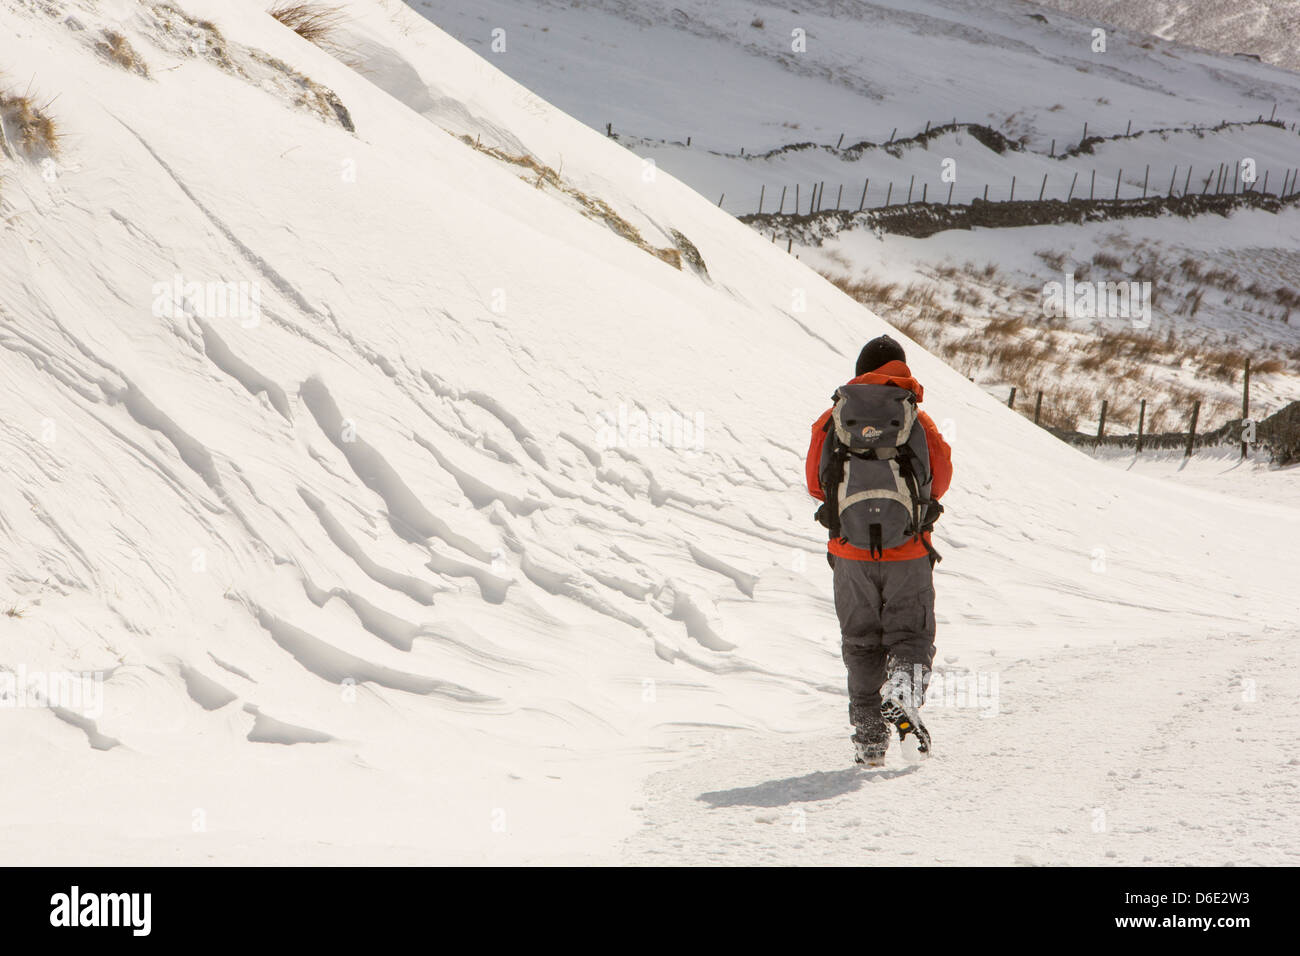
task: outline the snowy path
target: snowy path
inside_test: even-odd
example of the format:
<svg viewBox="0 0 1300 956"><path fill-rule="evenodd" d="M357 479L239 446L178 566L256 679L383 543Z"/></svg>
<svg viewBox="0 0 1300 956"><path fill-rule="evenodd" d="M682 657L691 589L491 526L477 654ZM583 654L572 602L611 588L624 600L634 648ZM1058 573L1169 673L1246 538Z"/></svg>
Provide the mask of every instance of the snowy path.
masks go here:
<svg viewBox="0 0 1300 956"><path fill-rule="evenodd" d="M777 738L740 733L706 743L707 757L650 778L642 830L624 846L627 863L711 864L1294 865L1300 862L1300 746L1300 694L1292 677L1300 660L1300 634L1273 631L1249 637L1212 634L1198 640L1081 649L1009 663L1001 670L999 715L983 719L978 709L927 709L939 750L919 768L906 766L894 742L884 771L863 771L847 765L850 748L840 728L840 707L827 708L827 735Z"/></svg>

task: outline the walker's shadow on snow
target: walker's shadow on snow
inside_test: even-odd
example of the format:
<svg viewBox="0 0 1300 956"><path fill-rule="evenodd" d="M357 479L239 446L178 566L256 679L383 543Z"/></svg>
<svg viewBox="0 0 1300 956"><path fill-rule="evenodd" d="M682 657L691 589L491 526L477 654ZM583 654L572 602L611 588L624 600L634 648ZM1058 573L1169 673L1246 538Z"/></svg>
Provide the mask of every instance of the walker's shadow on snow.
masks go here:
<svg viewBox="0 0 1300 956"><path fill-rule="evenodd" d="M762 807L779 807L798 802L813 802L831 799L859 790L864 784L901 777L913 772L918 768L914 765L900 769L872 771L856 768L850 768L829 772L819 771L801 776L765 782L753 786L703 793L696 798L714 808L745 806Z"/></svg>

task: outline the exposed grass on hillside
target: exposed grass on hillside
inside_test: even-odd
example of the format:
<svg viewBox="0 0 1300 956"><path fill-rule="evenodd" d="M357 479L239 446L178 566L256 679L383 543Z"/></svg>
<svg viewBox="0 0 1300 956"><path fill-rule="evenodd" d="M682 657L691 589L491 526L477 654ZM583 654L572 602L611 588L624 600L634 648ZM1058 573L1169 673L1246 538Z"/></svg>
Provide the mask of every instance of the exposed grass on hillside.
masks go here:
<svg viewBox="0 0 1300 956"><path fill-rule="evenodd" d="M0 151L16 160L15 149L21 151L27 158L38 160L48 157L55 157L59 154L61 143L61 132L58 124L49 111L51 100L40 104L29 91L22 94L0 92Z"/></svg>
<svg viewBox="0 0 1300 956"><path fill-rule="evenodd" d="M549 186L573 200L584 214L605 224L621 237L679 270L683 262L682 240L675 247L656 247L647 242L636 227L626 220L602 199L588 195L564 181L560 173L529 155L516 155L485 145L466 134L458 138L473 148L498 160L528 171L525 177L539 190ZM683 236L688 257L693 257L692 265L699 271L705 272L703 261L695 247Z"/></svg>
<svg viewBox="0 0 1300 956"><path fill-rule="evenodd" d="M341 8L313 3L282 3L268 10L269 15L307 41L319 46L333 46L335 33L342 20Z"/></svg>
<svg viewBox="0 0 1300 956"><path fill-rule="evenodd" d="M1203 430L1240 415L1239 400L1225 399L1222 388L1197 388L1197 380L1239 385L1248 353L1229 344L1208 345L1210 332L1198 336L1169 329L1162 333L1127 327L1083 327L1043 316L1038 292L1003 281L995 265L944 264L934 270L937 282L904 284L862 275L821 274L847 294L878 313L903 333L973 380L1001 382L1017 388L1016 409L1033 418L1038 391L1044 393L1038 419L1043 424L1070 430L1095 426L1103 399L1107 402L1107 433L1136 429L1141 399L1147 399L1144 428L1147 432L1186 429L1193 403L1201 401L1199 428ZM1101 253L1090 262L1076 265L1073 272L1081 282L1092 271L1121 270L1125 261L1115 253ZM1273 374L1289 370L1283 358L1252 356L1252 375ZM1039 255L1053 270L1066 268L1066 254L1047 251ZM1292 369L1300 370L1300 347L1287 352ZM1228 283L1226 276L1214 276L1216 282ZM1275 302L1274 291L1262 290Z"/></svg>
<svg viewBox="0 0 1300 956"><path fill-rule="evenodd" d="M150 76L149 68L125 36L113 30L105 29L102 34L102 39L96 43L95 48L102 56L124 69L146 78Z"/></svg>
<svg viewBox="0 0 1300 956"><path fill-rule="evenodd" d="M346 17L341 7L317 3L285 2L270 8L268 14L304 39L355 70L361 63L347 48L339 37L339 30Z"/></svg>
<svg viewBox="0 0 1300 956"><path fill-rule="evenodd" d="M229 73L240 75L242 71L237 67L228 50L229 43L216 25L210 21L192 17L169 2L153 3L150 11L158 29L169 42L162 45L171 52L203 58Z"/></svg>

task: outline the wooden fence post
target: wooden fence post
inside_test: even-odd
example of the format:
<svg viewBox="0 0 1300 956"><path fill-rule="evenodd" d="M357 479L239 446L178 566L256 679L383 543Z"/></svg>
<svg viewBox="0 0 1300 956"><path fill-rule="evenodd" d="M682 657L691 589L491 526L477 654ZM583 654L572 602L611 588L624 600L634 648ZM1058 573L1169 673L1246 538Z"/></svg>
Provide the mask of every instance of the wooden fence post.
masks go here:
<svg viewBox="0 0 1300 956"><path fill-rule="evenodd" d="M915 174L912 174L911 179L909 183L907 202L910 205L912 201L913 190L914 184ZM928 129L928 122L927 124L927 131Z"/></svg>
<svg viewBox="0 0 1300 956"><path fill-rule="evenodd" d="M859 207L860 212L864 207L866 197L869 184L869 176L865 181Z"/></svg>
<svg viewBox="0 0 1300 956"><path fill-rule="evenodd" d="M1054 158L1055 139L1053 137L1049 151L1049 157Z"/></svg>
<svg viewBox="0 0 1300 956"><path fill-rule="evenodd" d="M1143 443L1144 427L1146 400L1142 399L1140 403L1140 413L1135 451L1138 455L1141 452Z"/></svg>
<svg viewBox="0 0 1300 956"><path fill-rule="evenodd" d="M1011 182L1010 195L1009 201L1014 201L1014 194L1016 179L1017 178L1013 175Z"/></svg>
<svg viewBox="0 0 1300 956"><path fill-rule="evenodd" d="M1044 196L1046 183L1048 178L1048 174L1045 174L1040 189L1039 201L1041 202Z"/></svg>
<svg viewBox="0 0 1300 956"><path fill-rule="evenodd" d="M1265 174L1261 188L1261 193L1266 193L1267 189L1268 177L1268 170L1266 170Z"/></svg>
<svg viewBox="0 0 1300 956"><path fill-rule="evenodd" d="M1096 172L1095 167L1092 171L1089 194L1089 200L1092 201L1094 197L1095 180Z"/></svg>
<svg viewBox="0 0 1300 956"><path fill-rule="evenodd" d="M1074 187L1077 182L1078 175L1078 171L1076 170L1070 186L1069 191L1067 197L1067 202L1071 201Z"/></svg>
<svg viewBox="0 0 1300 956"><path fill-rule="evenodd" d="M795 208L794 213L796 216L799 215L800 194L800 185L796 182Z"/></svg>
<svg viewBox="0 0 1300 956"><path fill-rule="evenodd" d="M1176 175L1176 171L1177 167L1175 166L1171 175L1171 180L1168 191L1168 197L1172 197Z"/></svg>
<svg viewBox="0 0 1300 956"><path fill-rule="evenodd" d="M1250 358L1246 357L1244 363L1242 408L1242 417L1243 439L1241 443L1241 458L1245 459L1248 454L1248 445L1245 439L1245 423L1249 416L1249 399L1250 369L1251 365Z"/></svg>
<svg viewBox="0 0 1300 956"><path fill-rule="evenodd" d="M1145 199L1147 195L1150 168L1150 164L1147 164L1144 175L1143 194L1142 198Z"/></svg>
<svg viewBox="0 0 1300 956"><path fill-rule="evenodd" d="M953 193L953 191L955 184L955 180L954 182L950 182L950 186L946 202L946 205L950 205Z"/></svg>
<svg viewBox="0 0 1300 956"><path fill-rule="evenodd" d="M787 186L783 186L781 196L780 202L779 213L783 213L784 201L786 194Z"/></svg>
<svg viewBox="0 0 1300 956"><path fill-rule="evenodd" d="M988 200L988 194L989 184L985 184L983 198L986 203Z"/></svg>
<svg viewBox="0 0 1300 956"><path fill-rule="evenodd" d="M760 199L758 209L758 214L762 215L762 211L765 193L765 184L762 184L760 191Z"/></svg>
<svg viewBox="0 0 1300 956"><path fill-rule="evenodd" d="M838 211L841 207L842 194L843 188L843 184L840 184L838 189L837 194L836 210Z"/></svg>
<svg viewBox="0 0 1300 956"><path fill-rule="evenodd" d="M1190 186L1190 182L1192 171L1192 166L1189 165L1187 173L1183 194L1185 197L1188 193Z"/></svg>
<svg viewBox="0 0 1300 956"><path fill-rule="evenodd" d="M1102 403L1098 431L1096 437L1098 444L1104 436L1105 427L1108 408L1108 400L1103 399Z"/></svg>
<svg viewBox="0 0 1300 956"><path fill-rule="evenodd" d="M1040 421L1043 393L1040 389L1037 393L1035 405L1034 418L1033 420L1035 425L1039 425Z"/></svg>
<svg viewBox="0 0 1300 956"><path fill-rule="evenodd" d="M1017 391L1017 387L1013 386L1012 385L1007 403L1007 408L1013 408L1016 395Z"/></svg>
<svg viewBox="0 0 1300 956"><path fill-rule="evenodd" d="M928 182L925 183L923 183L923 194L921 200L922 205L927 203L928 187Z"/></svg>
<svg viewBox="0 0 1300 956"><path fill-rule="evenodd" d="M1184 457L1190 457L1193 452L1197 423L1199 415L1200 403L1198 399L1194 404L1192 412L1187 444Z"/></svg>
<svg viewBox="0 0 1300 956"><path fill-rule="evenodd" d="M725 193L723 193L720 197L719 201L718 202L718 207L720 208L724 199L725 199Z"/></svg>
<svg viewBox="0 0 1300 956"><path fill-rule="evenodd" d="M1118 200L1119 196L1120 188L1122 177L1122 167L1117 174L1117 180L1114 200Z"/></svg>
<svg viewBox="0 0 1300 956"><path fill-rule="evenodd" d="M890 203L892 195L892 181L890 181L888 185L887 194L884 206L888 206Z"/></svg>
<svg viewBox="0 0 1300 956"><path fill-rule="evenodd" d="M838 141L835 148L838 150L842 143L844 137L844 133L841 133Z"/></svg>

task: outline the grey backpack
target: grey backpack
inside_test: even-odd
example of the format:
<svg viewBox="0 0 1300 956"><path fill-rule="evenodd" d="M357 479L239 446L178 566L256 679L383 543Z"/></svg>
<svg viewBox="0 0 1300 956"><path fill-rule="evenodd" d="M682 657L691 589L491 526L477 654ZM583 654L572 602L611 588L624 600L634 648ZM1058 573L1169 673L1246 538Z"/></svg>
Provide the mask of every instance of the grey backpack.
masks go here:
<svg viewBox="0 0 1300 956"><path fill-rule="evenodd" d="M818 517L835 537L880 558L882 551L921 537L922 532L930 530L943 507L931 499L932 476L926 435L919 421L916 397L912 391L895 385L849 384L836 389L819 465L819 476L826 502ZM928 547L933 561L937 556Z"/></svg>

